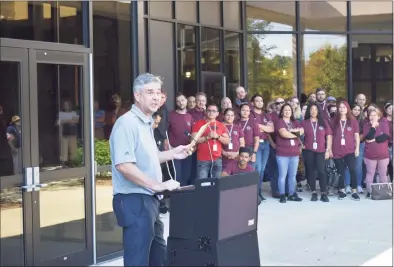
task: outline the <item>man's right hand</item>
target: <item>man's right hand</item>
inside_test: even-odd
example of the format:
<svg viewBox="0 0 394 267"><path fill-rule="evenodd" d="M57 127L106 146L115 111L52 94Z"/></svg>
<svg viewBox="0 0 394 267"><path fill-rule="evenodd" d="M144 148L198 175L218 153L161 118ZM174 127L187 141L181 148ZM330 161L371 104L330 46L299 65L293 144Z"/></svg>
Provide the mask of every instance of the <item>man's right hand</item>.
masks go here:
<svg viewBox="0 0 394 267"><path fill-rule="evenodd" d="M172 191L180 187L180 183L177 181L171 179L169 180L155 185L152 189L155 192L162 192L168 190L168 191Z"/></svg>

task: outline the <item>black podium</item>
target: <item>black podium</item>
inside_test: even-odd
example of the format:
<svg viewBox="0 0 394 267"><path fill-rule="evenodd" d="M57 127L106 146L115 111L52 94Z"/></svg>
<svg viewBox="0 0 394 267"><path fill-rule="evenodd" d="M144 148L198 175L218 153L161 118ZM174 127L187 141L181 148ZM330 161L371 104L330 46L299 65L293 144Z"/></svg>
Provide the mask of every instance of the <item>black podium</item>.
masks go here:
<svg viewBox="0 0 394 267"><path fill-rule="evenodd" d="M167 266L260 266L259 250L257 232L258 194L257 196L259 176L254 172L213 179L204 179L196 180L195 185L168 193L170 197L170 226L167 244Z"/></svg>

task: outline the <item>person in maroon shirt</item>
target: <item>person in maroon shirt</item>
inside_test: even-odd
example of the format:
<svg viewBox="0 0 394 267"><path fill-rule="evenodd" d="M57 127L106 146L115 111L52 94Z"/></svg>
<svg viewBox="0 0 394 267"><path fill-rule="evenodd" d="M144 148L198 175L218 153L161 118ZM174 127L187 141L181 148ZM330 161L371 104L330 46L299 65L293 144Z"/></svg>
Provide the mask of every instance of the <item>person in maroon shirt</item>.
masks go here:
<svg viewBox="0 0 394 267"><path fill-rule="evenodd" d="M375 109L368 112L368 116L369 122L364 125L365 140L364 162L366 166L366 172L367 170L366 178L367 192L368 190L367 198L371 198L371 185L373 182L376 170L378 171L380 183L387 183L387 167L389 163L389 156L388 145L389 133L388 124L381 120L381 114L379 109Z"/></svg>
<svg viewBox="0 0 394 267"><path fill-rule="evenodd" d="M327 178L325 170L325 160L329 159L332 146L332 132L330 127L327 122L323 119L320 111L316 103L313 103L309 105L305 114L305 119L301 122L301 126L304 130L304 160L307 172L306 174L308 183L311 189L312 193L311 201L317 201L318 197L316 191L316 172L318 173L321 196L320 200L324 202L329 202L327 195Z"/></svg>
<svg viewBox="0 0 394 267"><path fill-rule="evenodd" d="M280 203L286 203L285 190L286 176L288 180L288 188L289 194L287 200L292 201L302 201L295 191L296 187L296 177L301 149L300 135L303 135L304 131L299 122L293 117L293 110L290 104L284 104L281 109L278 119L275 124L275 129L277 133L276 142L276 158L279 174L278 183L280 198Z"/></svg>
<svg viewBox="0 0 394 267"><path fill-rule="evenodd" d="M241 119L236 122L241 128L244 134L245 143L245 147L247 147L251 150L253 154L251 159L249 163L254 167L255 167L256 155L259 145L259 138L260 132L257 123L253 120L249 119L250 113L250 106L247 104L242 104L240 108L241 112L240 113Z"/></svg>
<svg viewBox="0 0 394 267"><path fill-rule="evenodd" d="M253 104L253 109L250 113L249 119L254 120L257 124L259 128L260 133L259 140L259 146L256 155L256 162L255 166L256 170L259 174L260 181L259 184L259 193L260 197L264 202L264 197L262 196L261 189L263 181L265 169L269 158L270 148L268 139L269 133L275 132L274 129L271 117L263 111L264 104L262 95L256 94L250 99Z"/></svg>
<svg viewBox="0 0 394 267"><path fill-rule="evenodd" d="M222 168L224 169L232 162L236 161L238 156L240 147L245 147L245 143L244 134L240 125L238 124L234 124L234 110L231 108L227 108L224 112L224 120L223 124L227 128L230 139L230 143L223 146L222 155L223 156L222 161Z"/></svg>
<svg viewBox="0 0 394 267"><path fill-rule="evenodd" d="M223 122L224 120L224 111L229 108L232 108L232 104L230 98L226 97L223 97L221 100L221 111L218 116L217 119L219 122Z"/></svg>
<svg viewBox="0 0 394 267"><path fill-rule="evenodd" d="M344 181L346 166L349 170L351 179L352 197L355 201L360 199L357 193L357 183L356 160L359 154L359 147L360 143L359 132L359 123L352 114L349 104L345 101L340 101L338 104L338 113L334 120L332 120L331 126L333 133L333 143L332 152L335 165L340 175L339 182L339 186L338 199L342 200L347 197L345 191L345 183Z"/></svg>
<svg viewBox="0 0 394 267"><path fill-rule="evenodd" d="M191 115L187 113L187 98L182 93L178 93L176 97L176 110L170 112L169 117L169 124L168 133L169 143L170 147L176 147L180 145L187 145L190 143L190 139L186 133L191 133L193 123L193 119ZM176 173L176 180L180 182L181 186L191 185L192 181L191 182L192 157L188 157L181 160L174 160L174 162Z"/></svg>
<svg viewBox="0 0 394 267"><path fill-rule="evenodd" d="M233 161L224 168L222 172L222 176L226 176L238 174L243 173L254 172L254 169L248 163L251 157L251 150L245 147L241 147L239 150L239 158L237 161Z"/></svg>
<svg viewBox="0 0 394 267"><path fill-rule="evenodd" d="M205 118L205 112L207 100L206 94L202 92L198 92L196 95L195 100L196 98L196 104L195 108L191 109L188 110L188 112L193 118L194 122L196 122Z"/></svg>
<svg viewBox="0 0 394 267"><path fill-rule="evenodd" d="M390 160L388 168L388 171L391 181L393 181L393 166L392 162L393 158L393 119L392 115L393 111L393 105L392 101L390 101L386 103L384 107L385 111L385 116L388 124L389 130L390 135L388 144L389 148L389 152Z"/></svg>

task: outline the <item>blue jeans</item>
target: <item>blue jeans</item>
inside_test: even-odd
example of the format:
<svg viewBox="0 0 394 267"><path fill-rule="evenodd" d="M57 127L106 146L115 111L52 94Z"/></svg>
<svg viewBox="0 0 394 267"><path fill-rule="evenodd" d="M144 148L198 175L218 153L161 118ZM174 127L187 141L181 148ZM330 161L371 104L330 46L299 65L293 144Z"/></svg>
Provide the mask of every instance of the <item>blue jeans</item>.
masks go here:
<svg viewBox="0 0 394 267"><path fill-rule="evenodd" d="M164 229L164 225L159 216L159 200L153 196L144 194L116 194L113 198L113 209L116 216L118 225L123 229L124 265L125 266L164 266L166 258L166 242L163 237Z"/></svg>
<svg viewBox="0 0 394 267"><path fill-rule="evenodd" d="M359 151L359 155L356 159L356 166L357 182L357 186L362 186L363 178L364 175L363 170L364 155L365 143L363 142L364 143L360 143ZM348 168L346 168L345 175L345 186L350 186L350 173Z"/></svg>
<svg viewBox="0 0 394 267"><path fill-rule="evenodd" d="M220 158L212 162L213 161L197 161L197 168L196 179L215 178L219 178L221 177L222 169L222 159Z"/></svg>
<svg viewBox="0 0 394 267"><path fill-rule="evenodd" d="M179 184L182 186L192 185L191 172L192 174L192 157L188 157L182 160L174 160L174 163L176 171L176 180L181 183Z"/></svg>
<svg viewBox="0 0 394 267"><path fill-rule="evenodd" d="M265 174L267 178L270 182L271 191L273 196L274 195L279 194L278 183L278 166L276 160L276 150L271 146L269 146L270 150L267 163L265 170Z"/></svg>
<svg viewBox="0 0 394 267"><path fill-rule="evenodd" d="M264 175L264 173L268 160L270 152L270 146L268 141L264 141L266 142L260 142L259 147L256 154L256 161L255 168L256 170L259 174L260 179L259 186L259 192L261 192Z"/></svg>
<svg viewBox="0 0 394 267"><path fill-rule="evenodd" d="M288 187L289 195L293 195L295 191L296 183L296 178L299 160L299 156L291 157L276 156L276 158L278 166L278 171L279 173L278 184L280 196L285 194L286 186L286 176L288 179Z"/></svg>

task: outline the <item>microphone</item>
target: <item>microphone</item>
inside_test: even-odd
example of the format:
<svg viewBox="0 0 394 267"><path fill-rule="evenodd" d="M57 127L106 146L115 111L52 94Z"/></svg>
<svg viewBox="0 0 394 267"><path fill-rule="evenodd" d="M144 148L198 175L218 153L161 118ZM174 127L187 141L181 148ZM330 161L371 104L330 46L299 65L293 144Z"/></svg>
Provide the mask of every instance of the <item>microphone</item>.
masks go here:
<svg viewBox="0 0 394 267"><path fill-rule="evenodd" d="M191 134L187 131L185 129L184 134L189 137L194 141L197 143L197 139L196 141Z"/></svg>

